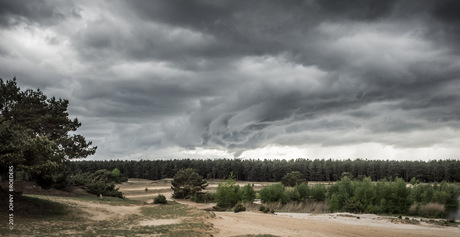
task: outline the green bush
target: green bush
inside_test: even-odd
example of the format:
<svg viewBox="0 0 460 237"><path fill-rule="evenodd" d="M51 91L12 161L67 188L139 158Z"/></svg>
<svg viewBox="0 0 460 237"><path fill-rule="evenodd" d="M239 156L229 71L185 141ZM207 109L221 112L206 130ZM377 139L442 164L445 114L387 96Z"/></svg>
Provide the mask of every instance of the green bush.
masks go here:
<svg viewBox="0 0 460 237"><path fill-rule="evenodd" d="M326 194L327 190L324 184L318 184L314 186L313 187L311 190L311 196L317 201L324 201L326 198Z"/></svg>
<svg viewBox="0 0 460 237"><path fill-rule="evenodd" d="M230 208L234 206L240 201L242 200L242 193L240 192L240 188L233 179L227 179L226 182L220 182L218 185L215 195L215 201L217 202L217 206L222 207Z"/></svg>
<svg viewBox="0 0 460 237"><path fill-rule="evenodd" d="M164 195L160 194L159 195L155 197L153 203L156 204L166 204L167 202L166 197Z"/></svg>
<svg viewBox="0 0 460 237"><path fill-rule="evenodd" d="M300 195L297 189L291 187L287 187L285 190L285 192L286 192L288 196L290 201L299 201L300 199Z"/></svg>
<svg viewBox="0 0 460 237"><path fill-rule="evenodd" d="M293 171L291 172L286 174L282 179L282 184L287 187L293 187L299 184L303 183L307 182L306 181L303 176L299 171Z"/></svg>
<svg viewBox="0 0 460 237"><path fill-rule="evenodd" d="M198 193L191 196L190 199L191 200L198 203L204 203L213 202L215 199L215 194L213 193Z"/></svg>
<svg viewBox="0 0 460 237"><path fill-rule="evenodd" d="M281 202L281 203L285 204L290 201L289 196L285 191L285 188L283 184L279 183L277 184L269 185L262 188L259 193L261 200L263 203L272 202Z"/></svg>
<svg viewBox="0 0 460 237"><path fill-rule="evenodd" d="M242 193L242 201L252 203L256 197L256 192L254 190L254 184L248 184L244 186L241 191Z"/></svg>
<svg viewBox="0 0 460 237"><path fill-rule="evenodd" d="M241 203L237 203L233 209L233 210L236 214L237 212L246 211L246 209Z"/></svg>
<svg viewBox="0 0 460 237"><path fill-rule="evenodd" d="M263 211L261 212L265 211L266 207L263 205L262 204L259 208L259 211Z"/></svg>
<svg viewBox="0 0 460 237"><path fill-rule="evenodd" d="M302 183L294 187L297 191L299 193L300 197L301 200L305 200L308 199L309 195L310 195L310 191L308 185L306 183Z"/></svg>
<svg viewBox="0 0 460 237"><path fill-rule="evenodd" d="M122 193L118 191L118 188L115 188L115 178L111 172L106 170L99 170L93 173L86 173L74 175L69 178L69 183L76 186L80 186L85 189L89 193L97 195L110 196L116 197L123 198Z"/></svg>

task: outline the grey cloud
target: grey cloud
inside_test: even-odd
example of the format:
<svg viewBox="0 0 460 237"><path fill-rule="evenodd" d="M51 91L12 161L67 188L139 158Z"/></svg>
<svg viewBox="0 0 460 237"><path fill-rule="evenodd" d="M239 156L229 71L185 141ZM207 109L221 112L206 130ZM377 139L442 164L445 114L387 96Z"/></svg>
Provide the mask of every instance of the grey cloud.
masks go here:
<svg viewBox="0 0 460 237"><path fill-rule="evenodd" d="M227 150L237 155L246 150L274 144L289 145L317 144L327 146L373 142L392 145L416 147L435 144L443 140L425 139L406 141L415 132L436 132L445 128L459 128L460 115L457 111L460 99L458 94L460 74L457 46L459 19L455 13L459 4L454 1L343 1L119 1L92 6L82 1L78 7L69 4L46 1L41 5L4 2L0 25L12 28L9 19L18 19L25 23L56 32L46 40L51 45L67 45L74 54L75 69L63 73L47 72L51 67L42 66L38 61L26 64L32 68L22 71L22 66L0 67L1 73L23 77L26 85L52 91L68 89L72 110L89 124L81 130L102 144L97 144L104 154L126 153L157 148L179 146L185 149L207 148ZM12 50L4 46L0 50L0 60L10 61ZM75 24L75 30L63 30L65 24ZM59 24L71 17L73 22Z"/></svg>
<svg viewBox="0 0 460 237"><path fill-rule="evenodd" d="M29 0L23 1L5 0L0 2L0 25L9 27L17 25L22 22L43 25L53 25L67 17L80 17L78 8L71 3L65 3L65 4L44 0Z"/></svg>

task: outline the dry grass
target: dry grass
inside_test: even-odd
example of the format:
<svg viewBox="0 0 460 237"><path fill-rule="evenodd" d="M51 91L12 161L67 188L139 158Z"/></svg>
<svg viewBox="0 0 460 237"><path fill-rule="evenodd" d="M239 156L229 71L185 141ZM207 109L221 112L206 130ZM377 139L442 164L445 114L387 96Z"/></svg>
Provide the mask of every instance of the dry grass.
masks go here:
<svg viewBox="0 0 460 237"><path fill-rule="evenodd" d="M442 204L434 202L431 202L424 205L420 206L419 213L420 214L424 216L433 217L437 217L441 215L441 214L445 212L445 206Z"/></svg>
<svg viewBox="0 0 460 237"><path fill-rule="evenodd" d="M325 213L329 212L329 205L324 202L318 202L311 200L306 200L308 201L295 202L291 202L286 204L278 203L267 203L261 204L263 205L271 210L273 210L279 212L286 212L309 213ZM259 204L253 204L246 203L248 204L245 204L246 209L252 211L258 211L260 206L262 206Z"/></svg>

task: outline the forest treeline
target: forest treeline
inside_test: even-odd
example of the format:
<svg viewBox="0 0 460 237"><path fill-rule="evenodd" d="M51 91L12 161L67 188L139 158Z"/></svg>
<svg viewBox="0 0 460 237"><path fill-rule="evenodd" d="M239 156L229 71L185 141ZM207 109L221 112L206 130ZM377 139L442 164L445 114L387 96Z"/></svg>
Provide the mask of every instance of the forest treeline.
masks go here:
<svg viewBox="0 0 460 237"><path fill-rule="evenodd" d="M423 182L440 182L444 180L448 182L460 182L460 160L405 161L385 160L368 160L358 159L354 160L310 159L280 160L266 160L251 159L247 160L235 159L207 159L203 160L187 159L175 159L173 160L151 160L129 161L118 160L100 161L76 161L68 163L69 170L74 173L94 172L101 169L111 170L118 168L123 175L130 178L142 178L154 180L174 177L177 171L184 168L193 168L201 176L208 179L226 179L232 172L236 180L249 181L265 181L276 182L281 181L284 175L292 171L299 171L307 181L339 181L345 171L351 178L361 180L368 176L371 180L376 181L384 179L391 180L398 177L408 183L413 177Z"/></svg>

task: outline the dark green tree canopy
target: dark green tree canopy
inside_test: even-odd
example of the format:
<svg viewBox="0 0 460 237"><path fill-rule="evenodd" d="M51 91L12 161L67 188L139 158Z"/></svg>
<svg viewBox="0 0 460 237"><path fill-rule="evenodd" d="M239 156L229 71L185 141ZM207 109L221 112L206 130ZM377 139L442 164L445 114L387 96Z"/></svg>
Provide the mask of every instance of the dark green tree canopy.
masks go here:
<svg viewBox="0 0 460 237"><path fill-rule="evenodd" d="M36 180L40 185L40 181L51 180L51 176L57 169L61 163L76 158L84 158L95 153L97 147L92 146L92 142L87 142L83 136L74 133L82 124L76 119L70 119L67 110L69 102L68 100L49 98L39 89L21 91L15 79L4 81L0 78L0 171L4 174L9 165L13 165L16 170L24 170L29 172L31 178Z"/></svg>
<svg viewBox="0 0 460 237"><path fill-rule="evenodd" d="M303 178L303 175L298 171L293 171L291 172L286 174L282 179L282 181L283 185L291 187L293 187L299 184L306 182L305 178Z"/></svg>
<svg viewBox="0 0 460 237"><path fill-rule="evenodd" d="M182 169L177 172L173 179L171 183L171 187L174 192L173 195L174 198L188 198L193 195L201 193L201 191L207 187L207 181L202 179L202 176L195 172L195 170L191 168L185 168L187 169Z"/></svg>

